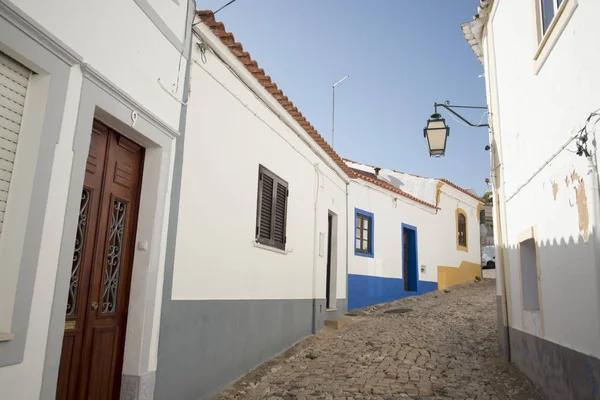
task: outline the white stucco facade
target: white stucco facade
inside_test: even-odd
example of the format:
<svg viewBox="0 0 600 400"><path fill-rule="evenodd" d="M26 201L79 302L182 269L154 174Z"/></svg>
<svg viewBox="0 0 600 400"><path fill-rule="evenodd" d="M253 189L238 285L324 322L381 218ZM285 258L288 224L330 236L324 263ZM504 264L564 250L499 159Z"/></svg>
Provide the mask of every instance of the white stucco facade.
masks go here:
<svg viewBox="0 0 600 400"><path fill-rule="evenodd" d="M490 15L485 52L486 70L492 74L488 79L489 92L494 120L494 132L501 156L503 182L496 182L497 188L502 190L506 217L505 233L508 256L505 266L507 270L510 323L512 327L592 355L600 356L600 344L597 339L600 332L600 287L596 242L598 190L597 177L591 170L588 160L573 153L576 149L574 141L561 150L565 143L583 127L589 114L599 109L595 54L587 50L598 46L600 34L594 15L600 13L600 3L582 0L569 2L577 6L539 71L535 74L533 56L539 48L531 32L536 20L535 7L525 6L516 1L504 0L497 3ZM519 234L534 228L539 255L540 307L539 316L522 310L520 273L518 259ZM564 268L566 264L578 267L565 273ZM593 119L587 128L593 129Z"/></svg>
<svg viewBox="0 0 600 400"><path fill-rule="evenodd" d="M346 299L345 273L346 267L346 178L321 151L306 134L230 53L220 42L213 41L209 44L224 62L207 50L205 62L201 61L199 51L194 53L191 72L194 95L190 98L187 125L188 134L185 144L173 288L173 298L179 300L298 299L325 298L326 248L320 250L319 235L327 235L328 213L336 214L339 236L336 244L335 299ZM255 242L259 164L264 166L287 182L289 191L286 226L287 243L284 251L276 251ZM225 63L229 64L240 77L236 77ZM206 42L215 37L207 32ZM293 126L294 131L282 119ZM249 89L240 79L249 84Z"/></svg>
<svg viewBox="0 0 600 400"><path fill-rule="evenodd" d="M135 250L127 327L123 374L138 377L150 374L155 370L160 307L172 170L175 141L178 135L191 22L195 5L186 1L171 2L155 9L145 1L125 1L72 3L59 1L3 0L0 4L0 51L22 64L33 72L27 95L0 249L1 268L8 267L0 285L0 330L7 339L0 341L0 384L7 399L54 398L65 316L65 307L73 257L73 245L93 120L97 119L145 148L145 156L136 240L148 246Z"/></svg>
<svg viewBox="0 0 600 400"><path fill-rule="evenodd" d="M541 3L535 1L499 0L482 1L478 18L462 27L465 35L484 67L492 125L490 137L492 148L491 166L494 189L496 239L498 266L499 325L507 331L501 335L501 348L509 347L510 358L539 386L548 398L594 398L597 394L596 374L586 366L600 356L600 282L598 229L599 217L599 202L595 136L595 127L599 117L591 115L600 109L597 73L598 53L590 50L600 45L600 31L596 17L600 12L600 3L593 0L569 0L554 4L554 16L545 29L541 15ZM586 126L590 159L576 154L578 132ZM553 367L541 372L534 366L542 362L542 356L554 358ZM583 369L561 367L567 365L584 365Z"/></svg>
<svg viewBox="0 0 600 400"><path fill-rule="evenodd" d="M479 210L482 204L480 200L438 179L426 178L387 169L370 166L347 160L347 164L352 168L377 178L414 197L412 199L363 179L356 179L351 182L349 196L349 270L349 305L350 309L426 292L465 282L480 275ZM373 254L365 255L355 251L354 229L356 213L364 212L373 214ZM416 229L416 260L408 274L415 274L416 284L411 288L406 286L403 266L407 262L404 258L403 230L407 225L409 230ZM457 212L462 212L466 217L467 246L459 248L457 241ZM410 254L408 264L414 263Z"/></svg>

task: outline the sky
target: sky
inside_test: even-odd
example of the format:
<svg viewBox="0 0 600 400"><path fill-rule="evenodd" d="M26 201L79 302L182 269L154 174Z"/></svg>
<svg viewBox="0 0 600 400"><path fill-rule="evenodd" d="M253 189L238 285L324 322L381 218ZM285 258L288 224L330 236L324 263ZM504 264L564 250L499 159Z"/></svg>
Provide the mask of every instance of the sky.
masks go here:
<svg viewBox="0 0 600 400"><path fill-rule="evenodd" d="M335 88L335 150L341 156L355 161L434 178L445 178L465 188L473 188L481 196L485 190L485 178L489 177L489 152L484 149L488 142L488 129L467 127L452 119L446 110L440 109L451 129L445 158L431 158L422 132L427 120L434 111L433 104L449 100L452 104L486 106L483 69L462 35L460 24L472 20L480 0L238 0L215 15L235 37L327 141L331 144L332 110L332 85L347 74L351 77ZM229 0L196 0L198 9L217 10ZM483 110L472 110L463 114L474 123L480 122Z"/></svg>

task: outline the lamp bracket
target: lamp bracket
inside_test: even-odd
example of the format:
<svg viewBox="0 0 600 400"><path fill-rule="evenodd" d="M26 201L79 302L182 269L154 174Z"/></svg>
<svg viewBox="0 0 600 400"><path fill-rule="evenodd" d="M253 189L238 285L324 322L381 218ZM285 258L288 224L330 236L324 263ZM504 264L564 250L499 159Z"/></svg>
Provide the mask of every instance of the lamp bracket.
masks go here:
<svg viewBox="0 0 600 400"><path fill-rule="evenodd" d="M474 124L469 121L455 111L454 112L453 108L474 109L483 109L487 110L488 108L485 106L473 106L455 105L451 105L449 101L442 103L434 103L435 113L438 114L438 107L443 107L456 116L468 125L472 127L489 127L489 124Z"/></svg>

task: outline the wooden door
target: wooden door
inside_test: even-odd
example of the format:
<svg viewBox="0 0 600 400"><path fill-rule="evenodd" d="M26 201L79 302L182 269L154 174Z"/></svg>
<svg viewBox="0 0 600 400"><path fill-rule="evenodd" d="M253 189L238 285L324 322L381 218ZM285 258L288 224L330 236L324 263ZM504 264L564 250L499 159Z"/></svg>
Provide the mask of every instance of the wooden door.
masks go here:
<svg viewBox="0 0 600 400"><path fill-rule="evenodd" d="M404 290L407 291L409 290L409 233L407 229L403 228L402 230L403 234L403 270Z"/></svg>
<svg viewBox="0 0 600 400"><path fill-rule="evenodd" d="M85 399L90 400L118 399L119 395L132 266L144 149L98 121L94 121L79 214L66 313L65 327L56 398L63 400Z"/></svg>

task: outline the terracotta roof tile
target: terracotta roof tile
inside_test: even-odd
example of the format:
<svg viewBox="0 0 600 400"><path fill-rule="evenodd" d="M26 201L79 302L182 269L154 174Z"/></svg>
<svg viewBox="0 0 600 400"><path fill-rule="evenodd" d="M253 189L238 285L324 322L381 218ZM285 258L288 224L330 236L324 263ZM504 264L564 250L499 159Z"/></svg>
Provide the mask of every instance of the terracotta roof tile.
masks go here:
<svg viewBox="0 0 600 400"><path fill-rule="evenodd" d="M475 195L467 190L463 188L444 178L438 178L438 180L443 182L449 185L466 194L482 203L486 203L485 202L481 197Z"/></svg>
<svg viewBox="0 0 600 400"><path fill-rule="evenodd" d="M231 51L246 68L273 97L298 123L308 134L349 178L357 178L354 172L330 146L298 110L288 98L266 74L243 48L242 43L236 42L233 34L226 31L223 23L215 20L213 12L209 10L197 11L197 14L205 25L210 28L211 32Z"/></svg>
<svg viewBox="0 0 600 400"><path fill-rule="evenodd" d="M359 178L376 185L386 189L397 194L434 209L438 208L434 205L424 201L401 190L387 182L370 176L356 170L354 170L355 175Z"/></svg>
<svg viewBox="0 0 600 400"><path fill-rule="evenodd" d="M468 195L481 202L485 203L483 199L477 196L465 189L444 178L430 178L414 174L403 172L388 168L388 170L398 173L425 179L432 179L436 180L441 181ZM367 164L358 162L345 158L343 158L344 161L356 164L364 165L373 168L377 167ZM357 171L356 169L353 170Z"/></svg>

